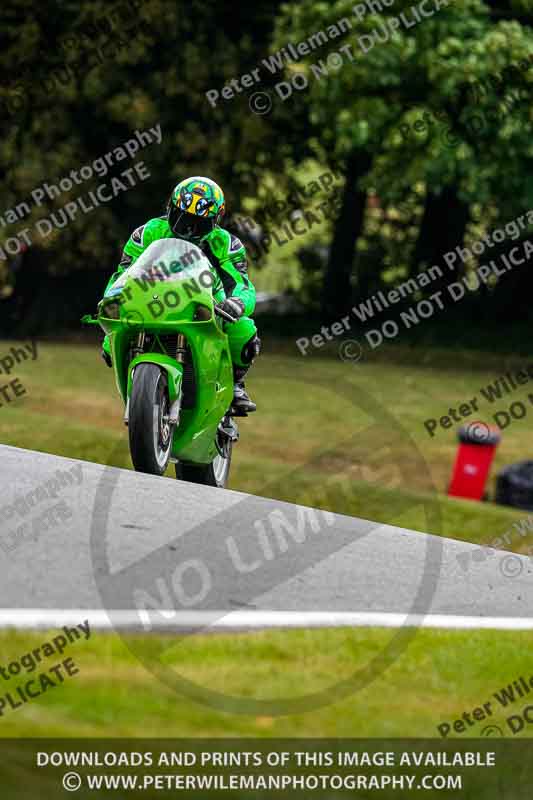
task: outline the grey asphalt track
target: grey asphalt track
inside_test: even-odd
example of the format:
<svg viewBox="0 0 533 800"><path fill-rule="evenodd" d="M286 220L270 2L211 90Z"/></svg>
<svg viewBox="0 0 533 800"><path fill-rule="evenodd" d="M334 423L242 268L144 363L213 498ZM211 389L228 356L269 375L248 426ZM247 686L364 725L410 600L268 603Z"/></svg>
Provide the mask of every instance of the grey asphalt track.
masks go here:
<svg viewBox="0 0 533 800"><path fill-rule="evenodd" d="M533 617L533 571L530 560L496 551L479 561L479 549L460 542L230 491L225 491L0 445L0 607L7 609L131 609L141 607L241 610L408 612L480 616ZM63 517L50 515L59 502ZM500 532L488 532L488 541Z"/></svg>

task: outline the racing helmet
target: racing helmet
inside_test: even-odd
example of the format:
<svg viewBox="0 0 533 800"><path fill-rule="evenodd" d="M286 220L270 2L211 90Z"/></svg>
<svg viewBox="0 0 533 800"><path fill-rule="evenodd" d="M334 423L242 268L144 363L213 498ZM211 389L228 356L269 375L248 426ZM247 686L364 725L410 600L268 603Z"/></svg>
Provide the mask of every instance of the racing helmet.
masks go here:
<svg viewBox="0 0 533 800"><path fill-rule="evenodd" d="M167 207L167 218L170 227L175 236L197 243L213 230L223 217L225 210L225 200L224 195L218 184L209 178L194 176L183 180L174 188L169 199Z"/></svg>

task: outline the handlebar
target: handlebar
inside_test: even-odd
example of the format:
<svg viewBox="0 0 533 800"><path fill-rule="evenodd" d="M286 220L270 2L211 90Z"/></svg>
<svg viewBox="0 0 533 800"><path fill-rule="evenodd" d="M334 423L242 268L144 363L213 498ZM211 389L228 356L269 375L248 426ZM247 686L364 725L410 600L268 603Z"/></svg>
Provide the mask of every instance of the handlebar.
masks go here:
<svg viewBox="0 0 533 800"><path fill-rule="evenodd" d="M231 323L233 323L237 321L237 319L227 312L221 309L217 306L215 304L214 309L214 313L227 321Z"/></svg>

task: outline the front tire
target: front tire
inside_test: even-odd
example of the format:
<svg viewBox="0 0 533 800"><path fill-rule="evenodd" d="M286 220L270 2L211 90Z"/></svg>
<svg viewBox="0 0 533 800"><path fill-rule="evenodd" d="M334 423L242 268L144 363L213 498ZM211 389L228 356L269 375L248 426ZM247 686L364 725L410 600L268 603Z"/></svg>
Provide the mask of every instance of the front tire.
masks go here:
<svg viewBox="0 0 533 800"><path fill-rule="evenodd" d="M194 483L221 488L226 488L228 482L231 463L233 441L229 440L225 445L224 449L225 455L218 453L210 464L205 466L196 466L179 463L175 464L176 478Z"/></svg>
<svg viewBox="0 0 533 800"><path fill-rule="evenodd" d="M135 470L154 475L163 475L169 463L172 441L172 427L168 421L170 407L167 374L154 364L142 362L135 367L129 410L129 440L131 457Z"/></svg>

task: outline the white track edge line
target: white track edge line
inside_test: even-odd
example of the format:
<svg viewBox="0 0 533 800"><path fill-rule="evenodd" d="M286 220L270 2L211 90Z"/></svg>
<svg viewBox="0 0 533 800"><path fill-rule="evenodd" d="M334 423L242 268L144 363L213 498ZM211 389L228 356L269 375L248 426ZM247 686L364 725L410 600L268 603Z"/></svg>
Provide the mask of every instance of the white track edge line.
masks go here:
<svg viewBox="0 0 533 800"><path fill-rule="evenodd" d="M365 627L388 628L413 627L428 628L459 629L533 630L533 618L521 617L491 617L429 614L425 615L411 615L386 612L263 611L259 610L215 611L192 611L158 610L154 612L123 610L81 609L0 609L0 629L12 628L36 630L74 626L88 619L91 629L103 631L128 630L147 633L168 631L173 632L198 629L205 633L239 630L257 630L269 628L297 628Z"/></svg>

